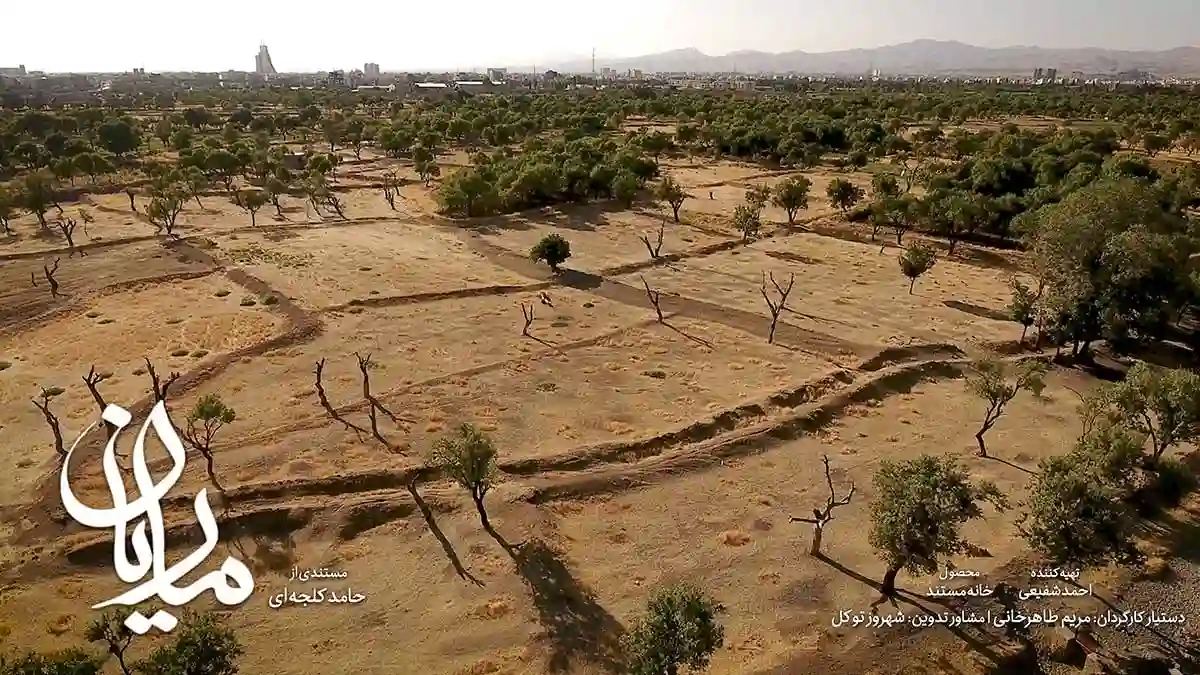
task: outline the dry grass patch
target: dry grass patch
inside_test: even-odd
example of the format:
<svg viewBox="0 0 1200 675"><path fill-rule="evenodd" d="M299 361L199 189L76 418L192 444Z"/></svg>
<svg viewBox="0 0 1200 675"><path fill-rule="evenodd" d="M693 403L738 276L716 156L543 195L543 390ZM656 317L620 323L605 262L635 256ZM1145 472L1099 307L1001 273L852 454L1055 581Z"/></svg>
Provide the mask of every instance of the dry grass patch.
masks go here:
<svg viewBox="0 0 1200 675"><path fill-rule="evenodd" d="M560 234L571 243L572 256L564 265L580 271L595 272L621 265L649 260L649 254L640 237L647 235L654 244L663 217L642 212L608 211L593 206L569 211L558 211L548 214L494 218L483 236L485 241L523 256L540 240L550 233ZM717 243L726 239L674 222L669 213L664 228L664 244L660 254L665 255L693 250Z"/></svg>
<svg viewBox="0 0 1200 675"><path fill-rule="evenodd" d="M272 239L269 233L246 233L220 239L217 255L233 261L307 308L319 308L377 297L389 297L499 285L516 285L526 280L494 266L472 252L454 236L431 228L398 223L369 223L351 227L289 232L287 237Z"/></svg>
<svg viewBox="0 0 1200 675"><path fill-rule="evenodd" d="M917 281L914 294L908 294L908 281L900 271L894 246L881 254L876 246L810 234L800 234L761 242L748 247L684 262L669 268L654 268L643 273L654 289L768 315L760 290L762 271L774 271L777 278L794 271L797 284L780 321L866 344L898 344L910 342L990 342L1016 340L1022 333L1019 324L999 319L1011 297L1005 272L966 265L943 257L931 271ZM631 285L641 284L637 275L627 275L620 280ZM994 319L979 314L995 314Z"/></svg>

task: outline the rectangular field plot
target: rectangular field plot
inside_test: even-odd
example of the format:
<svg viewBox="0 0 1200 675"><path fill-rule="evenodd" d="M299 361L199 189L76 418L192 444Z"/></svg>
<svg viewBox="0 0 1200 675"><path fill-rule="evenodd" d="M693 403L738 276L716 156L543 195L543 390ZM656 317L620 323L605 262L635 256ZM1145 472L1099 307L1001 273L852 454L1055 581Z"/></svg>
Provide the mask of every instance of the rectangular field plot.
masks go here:
<svg viewBox="0 0 1200 675"><path fill-rule="evenodd" d="M662 171L664 175L670 174L685 190L699 189L705 186L715 185L744 180L750 177L771 172L758 165L700 160L704 163L674 160L665 163Z"/></svg>
<svg viewBox="0 0 1200 675"><path fill-rule="evenodd" d="M493 265L471 251L453 235L425 226L396 223L367 223L311 230L296 230L274 237L269 233L241 233L216 239L219 247L212 254L246 269L307 308L321 308L376 297L389 297L491 286L520 284L525 280Z"/></svg>
<svg viewBox="0 0 1200 675"><path fill-rule="evenodd" d="M725 461L709 471L661 478L659 483L614 495L552 506L562 516L557 528L566 534L566 553L609 610L623 616L637 613L648 589L680 578L692 581L729 607L728 642L755 645L753 666L766 671L793 652L796 643L816 645L830 639L830 620L840 609L867 610L879 591L806 554L812 527L788 522L789 515L802 515L823 504L827 493L820 456L829 455L835 484L840 492L856 485L853 503L836 511L836 518L825 532L823 550L838 565L878 582L885 570L868 541L872 477L881 460L903 461L924 454L959 456L974 480L993 480L1015 504L1024 497L1029 475L1001 462L974 457L973 430L978 427L980 410L976 400L965 395L962 380L918 383L911 391L893 393L881 401L852 408L821 433L778 445L757 456ZM1048 380L1045 400L1019 396L988 439L994 453L1021 466L1034 467L1041 458L1066 452L1077 435L1076 395L1064 387L1087 388L1087 380L1069 372L1055 372ZM957 565L986 574L1026 551L1013 526L1017 509L1001 514L985 506L985 517L963 528L968 540L987 548L991 558L956 558ZM715 672L742 672L744 654L724 652L712 662ZM899 587L922 593L935 579L900 574Z"/></svg>
<svg viewBox="0 0 1200 675"><path fill-rule="evenodd" d="M831 368L825 361L773 347L730 328L680 319L671 321L682 333L651 323L603 339L594 344L561 352L547 351L499 369L422 388L419 392L391 399L399 408L418 415L416 446L431 442L434 435L463 421L473 421L492 434L510 459L549 457L585 445L610 441L639 439L684 426L745 402L811 379ZM711 350L694 338L713 344Z"/></svg>
<svg viewBox="0 0 1200 675"><path fill-rule="evenodd" d="M163 379L172 371L182 372L208 364L221 355L266 340L282 330L282 317L260 306L242 307L236 287L219 276L199 279L178 281L100 296L52 323L14 336L0 336L0 359L8 366L0 371L0 406L9 411L3 424L4 443L0 445L9 465L39 467L43 460L50 460L54 453L50 429L31 402L44 387L61 387L65 393L53 399L52 410L60 420L68 446L88 424L99 419L100 411L81 379L93 365L98 373L110 374L98 387L108 401L128 406L149 394L151 384L142 359L149 358ZM0 482L0 501L5 502L15 498L13 482ZM215 293L233 289L229 296L217 298ZM21 468L15 478L21 481Z"/></svg>
<svg viewBox="0 0 1200 675"><path fill-rule="evenodd" d="M212 266L165 248L156 242L144 242L94 249L85 256L70 257L63 255L19 259L0 264L0 330L15 328L24 321L61 305L65 300L52 297L44 275L44 267L53 265L56 258L60 264L56 277L60 284L60 291L67 301L77 300L117 284L127 284L141 279L150 280L172 275L202 274L212 270Z"/></svg>
<svg viewBox="0 0 1200 675"><path fill-rule="evenodd" d="M921 342L994 342L1016 340L1021 334L1020 326L1003 318L1010 295L1006 272L967 265L944 258L916 283L913 294L909 294L909 280L900 272L895 246L882 253L870 245L811 234L799 234L680 263L671 268L659 267L619 279L625 283L638 286L643 275L656 290L769 315L761 293L762 273L771 272L784 287L791 272L797 280L781 322L869 344L896 344L914 340Z"/></svg>
<svg viewBox="0 0 1200 675"><path fill-rule="evenodd" d="M483 239L489 243L524 256L544 236L553 233L563 236L571 245L572 257L564 264L568 267L587 272L596 272L649 259L649 254L640 237L647 236L655 244L662 216L628 212L602 212L595 209L585 209L579 212L523 217L517 216L498 219L484 232ZM699 249L728 239L675 223L668 215L664 230L663 255Z"/></svg>
<svg viewBox="0 0 1200 675"><path fill-rule="evenodd" d="M493 369L584 340L596 339L647 320L646 312L570 290L558 289L551 292L553 309L540 304L535 292L448 300L390 307L354 307L323 315L324 330L314 341L282 348L231 366L213 381L204 383L184 398L187 405L202 393L217 392L239 411L239 433L253 433L299 419L322 416L314 386L314 363L325 358L324 386L334 407L362 401L360 372L354 354L372 355L372 393L384 400L399 389L420 391L442 380L468 380L475 369ZM536 317L531 333L552 346L522 336L521 302L534 305Z"/></svg>

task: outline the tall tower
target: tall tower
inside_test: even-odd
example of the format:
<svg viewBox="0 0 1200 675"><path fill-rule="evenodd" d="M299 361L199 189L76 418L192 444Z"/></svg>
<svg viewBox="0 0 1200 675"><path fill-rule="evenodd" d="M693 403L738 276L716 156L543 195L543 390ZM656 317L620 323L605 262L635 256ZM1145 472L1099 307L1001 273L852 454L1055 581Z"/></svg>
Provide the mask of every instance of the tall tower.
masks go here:
<svg viewBox="0 0 1200 675"><path fill-rule="evenodd" d="M259 51L255 58L256 67L254 72L264 75L273 75L277 73L270 56L267 46L264 44L260 44Z"/></svg>

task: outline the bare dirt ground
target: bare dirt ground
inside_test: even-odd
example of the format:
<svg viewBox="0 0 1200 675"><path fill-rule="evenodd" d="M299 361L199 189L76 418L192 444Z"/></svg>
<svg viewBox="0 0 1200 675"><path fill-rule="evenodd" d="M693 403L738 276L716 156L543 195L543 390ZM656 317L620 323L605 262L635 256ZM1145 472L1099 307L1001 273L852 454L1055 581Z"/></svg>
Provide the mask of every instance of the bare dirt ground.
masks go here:
<svg viewBox="0 0 1200 675"><path fill-rule="evenodd" d="M80 379L92 365L113 375L99 386L108 400L143 414L150 404L143 358L180 375L168 399L176 426L201 394L217 393L238 412L214 444L224 546L256 570L256 594L228 616L246 646L243 671L311 674L332 670L447 674L613 672L618 638L658 582L685 578L699 583L729 607L727 647L714 658L715 673L748 673L802 666L818 651L832 658L862 652L867 638L829 629L830 613L870 602L881 570L865 539L871 472L880 460L949 452L1020 500L1028 466L1065 448L1075 435L1075 396L1092 382L1075 371L1055 370L1044 398L1019 397L989 438L999 461L970 456L981 405L965 395L961 376L968 359L1020 335L1019 327L998 317L1006 301L1005 271L943 258L910 295L891 248L780 228L747 245L728 227L728 212L685 204L682 224L666 223L664 261L651 261L638 236L656 231L661 215L593 206L451 224L420 209L390 210L377 189L347 190L347 219L305 217L299 198L288 200L287 223L264 217L257 228L226 200L215 196L181 214L183 241L160 240L114 196L91 198L104 241L71 259L52 237L29 249L0 249L0 405L11 411L0 430L9 473L0 485L0 510L8 539L0 559L0 632L8 645L45 649L81 644L91 605L117 593L111 535L68 524L59 504L52 436L30 400L45 385L67 390L53 401L69 443L99 412ZM476 423L499 447L500 483L487 502L507 548L484 533L464 493L420 468L434 439L462 422ZM837 481L854 481L861 494L831 527L825 561L805 557L808 529L786 522L820 501L820 455L830 454ZM344 569L348 586L368 599L358 606L268 607L294 565ZM200 457L193 457L168 505L171 551L184 554L196 544L191 499L208 481ZM99 463L102 432L84 442L69 470L76 493L91 506L107 505ZM977 563L992 570L1022 554L1009 515L989 518L971 530L993 556ZM761 272L796 273L797 284L772 345L759 285ZM528 247L549 231L567 236L575 253L559 276L526 259ZM725 164L695 170L689 184L744 192L746 181L776 178ZM386 409L372 435L356 357L370 355L372 393ZM57 257L63 299L28 279ZM319 406L312 369L323 358L326 394L343 421L331 420ZM659 323L642 286L641 277L663 292L664 323ZM535 308L530 338L522 336L521 304ZM347 188L353 171L382 169L385 161L340 168ZM148 653L152 638L134 644L135 657ZM429 192L419 183L405 188L426 201ZM22 241L37 226L21 222Z"/></svg>

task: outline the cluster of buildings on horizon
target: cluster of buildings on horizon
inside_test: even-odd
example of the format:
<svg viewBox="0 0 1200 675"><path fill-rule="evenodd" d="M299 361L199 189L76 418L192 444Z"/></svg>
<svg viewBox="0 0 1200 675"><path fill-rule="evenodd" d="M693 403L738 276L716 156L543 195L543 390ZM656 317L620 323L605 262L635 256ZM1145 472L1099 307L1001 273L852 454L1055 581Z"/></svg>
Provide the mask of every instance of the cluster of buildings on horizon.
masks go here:
<svg viewBox="0 0 1200 675"><path fill-rule="evenodd" d="M877 68L864 75L823 75L723 73L647 73L637 69L620 71L607 67L582 75L559 74L551 69L542 73L511 73L505 68L488 68L482 73L419 74L383 72L378 63L368 62L359 70L312 73L280 73L274 64L267 46L263 43L256 54L254 72L232 71L217 73L147 73L142 67L120 74L51 74L27 70L23 64L13 68L0 67L0 102L5 105L46 104L47 99L57 104L84 103L108 93L145 93L170 96L188 90L280 88L374 91L435 100L457 92L488 94L555 89L591 90L625 86L646 86L659 88L760 93L792 89L800 82L955 82L1031 86L1053 85L1076 86L1124 86L1132 85L1173 86L1200 84L1200 78L1158 78L1147 72L1135 70L1109 75L1088 76L1078 71L1065 78L1054 68L1038 68L1026 77L915 75L883 75Z"/></svg>

